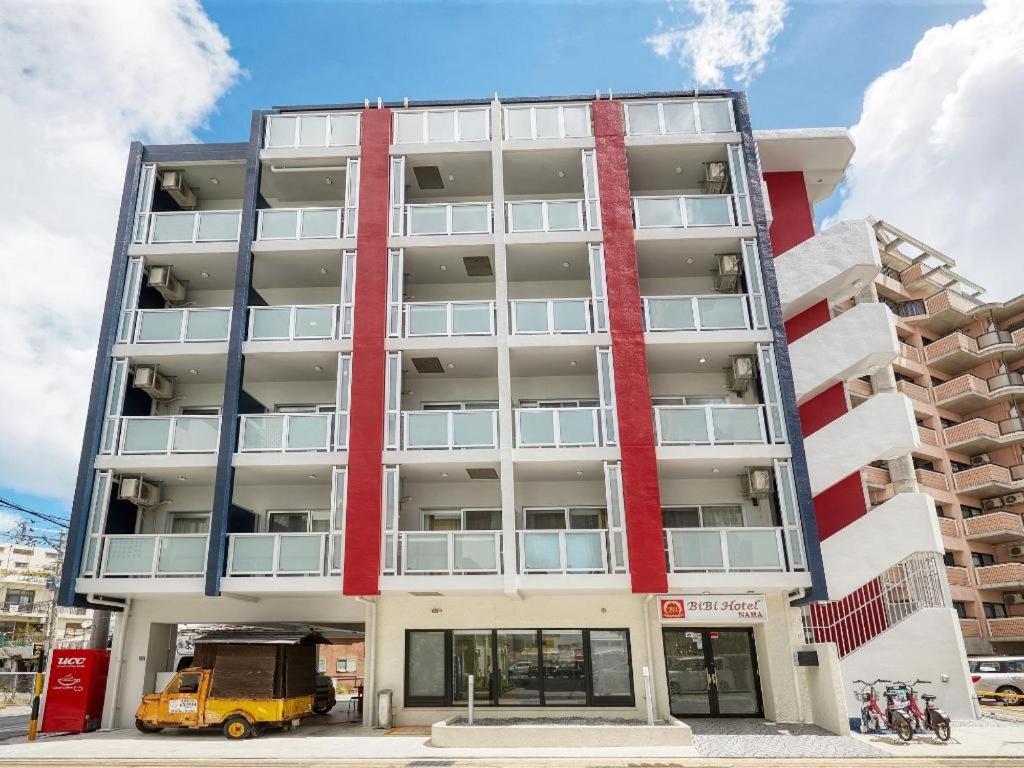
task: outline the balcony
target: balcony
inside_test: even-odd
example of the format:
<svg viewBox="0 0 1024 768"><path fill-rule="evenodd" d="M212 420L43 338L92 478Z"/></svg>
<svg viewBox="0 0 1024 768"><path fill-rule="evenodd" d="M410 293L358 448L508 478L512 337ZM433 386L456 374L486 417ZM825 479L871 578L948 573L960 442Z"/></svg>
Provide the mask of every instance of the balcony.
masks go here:
<svg viewBox="0 0 1024 768"><path fill-rule="evenodd" d="M986 379L982 379L972 374L966 374L947 381L934 388L934 393L936 404L958 413L970 413L995 402L1024 395L1024 376L1019 372L1009 372Z"/></svg>
<svg viewBox="0 0 1024 768"><path fill-rule="evenodd" d="M509 106L504 109L505 131L505 139L510 141L548 139L560 139L588 137L592 134L591 127L590 109L588 105L554 105L552 106Z"/></svg>
<svg viewBox="0 0 1024 768"><path fill-rule="evenodd" d="M402 446L407 450L493 449L498 447L498 411L491 409L473 410L447 410L403 411Z"/></svg>
<svg viewBox="0 0 1024 768"><path fill-rule="evenodd" d="M972 541L979 541L993 544L1024 540L1024 524L1020 515L1006 512L990 512L974 517L968 518L963 521L965 538Z"/></svg>
<svg viewBox="0 0 1024 768"><path fill-rule="evenodd" d="M905 395L913 401L927 404L931 402L930 394L927 388L905 380L899 380L896 387L897 391Z"/></svg>
<svg viewBox="0 0 1024 768"><path fill-rule="evenodd" d="M404 303L403 308L403 337L426 337L480 335L490 336L495 334L495 303L491 301L449 301L445 302L426 302Z"/></svg>
<svg viewBox="0 0 1024 768"><path fill-rule="evenodd" d="M479 234L492 234L492 203L486 203L433 203L411 204L405 206L406 219L405 231L408 236Z"/></svg>
<svg viewBox="0 0 1024 768"><path fill-rule="evenodd" d="M975 567L975 573L978 590L987 589L1019 590L1024 588L1024 563L1002 563L989 566Z"/></svg>
<svg viewBox="0 0 1024 768"><path fill-rule="evenodd" d="M601 409L596 407L556 408L542 408L519 408L515 410L516 445L520 448L555 447L559 448L578 447L598 447L605 444L601 426Z"/></svg>
<svg viewBox="0 0 1024 768"><path fill-rule="evenodd" d="M932 368L949 373L954 373L973 367L986 360L1001 358L1008 361L1021 357L1024 353L1024 334L998 330L972 337L958 330L926 346L924 350L926 360Z"/></svg>
<svg viewBox="0 0 1024 768"><path fill-rule="evenodd" d="M240 576L249 577L325 576L340 573L343 553L342 533L314 532L284 532L280 533L230 533L226 575L230 577Z"/></svg>
<svg viewBox="0 0 1024 768"><path fill-rule="evenodd" d="M566 299L517 299L510 302L511 321L510 326L511 333L517 335L544 334L569 334L590 333L594 330L591 300L586 298L568 298Z"/></svg>
<svg viewBox="0 0 1024 768"><path fill-rule="evenodd" d="M520 574L612 574L608 550L608 531L604 529L581 529L577 530L519 530L518 568Z"/></svg>
<svg viewBox="0 0 1024 768"><path fill-rule="evenodd" d="M718 195L692 195L646 196L633 198L635 229L664 228L683 228L721 226L736 226L737 221L734 206L734 196L729 194Z"/></svg>
<svg viewBox="0 0 1024 768"><path fill-rule="evenodd" d="M199 577L204 576L207 556L208 540L207 534L178 534L146 535L135 534L131 535L107 535L103 537L100 572L100 577Z"/></svg>
<svg viewBox="0 0 1024 768"><path fill-rule="evenodd" d="M348 427L348 413L289 413L241 415L240 422L239 453L310 452L326 452L347 449Z"/></svg>
<svg viewBox="0 0 1024 768"><path fill-rule="evenodd" d="M768 442L765 424L764 405L709 405L705 406L655 406L654 410L656 439L659 446L697 445L763 444Z"/></svg>
<svg viewBox="0 0 1024 768"><path fill-rule="evenodd" d="M939 447L939 443L936 430L918 425L918 432L920 436L921 444L934 447Z"/></svg>
<svg viewBox="0 0 1024 768"><path fill-rule="evenodd" d="M467 575L500 574L502 570L502 534L499 530L465 531L399 531L398 536L398 559L396 575L418 576L429 575Z"/></svg>
<svg viewBox="0 0 1024 768"><path fill-rule="evenodd" d="M1005 419L997 422L982 418L973 418L944 429L944 439L947 447L971 454L987 451L992 448L1016 444L1024 441L1024 419L1018 418Z"/></svg>
<svg viewBox="0 0 1024 768"><path fill-rule="evenodd" d="M786 562L782 528L770 527L746 528L682 528L665 530L667 566L670 573L703 572L763 571L786 571Z"/></svg>
<svg viewBox="0 0 1024 768"><path fill-rule="evenodd" d="M853 379L847 382L847 390L854 405L856 405L871 397L875 393L871 383L860 379Z"/></svg>
<svg viewBox="0 0 1024 768"><path fill-rule="evenodd" d="M945 491L949 490L948 482L946 477L943 473L922 469L915 469L915 477L919 485L937 490Z"/></svg>
<svg viewBox="0 0 1024 768"><path fill-rule="evenodd" d="M354 147L359 146L359 125L360 113L356 111L347 113L305 113L294 115L272 115L267 117L264 147L268 149Z"/></svg>
<svg viewBox="0 0 1024 768"><path fill-rule="evenodd" d="M397 111L393 112L394 134L394 144L426 144L472 142L485 142L490 140L490 109L486 107Z"/></svg>
<svg viewBox="0 0 1024 768"><path fill-rule="evenodd" d="M1008 617L1004 618L988 619L987 622L990 639L994 641L1024 641L1024 617Z"/></svg>
<svg viewBox="0 0 1024 768"><path fill-rule="evenodd" d="M959 621L962 637L979 638L981 637L981 629L979 620L972 618L961 618Z"/></svg>
<svg viewBox="0 0 1024 768"><path fill-rule="evenodd" d="M967 569L963 566L946 566L947 581L951 587L957 587L961 586L966 587L970 587L970 581Z"/></svg>
<svg viewBox="0 0 1024 768"><path fill-rule="evenodd" d="M954 486L958 492L975 494L983 498L1010 492L1024 487L1024 465L1017 465L1013 467L1008 467L992 464L984 464L953 473Z"/></svg>
<svg viewBox="0 0 1024 768"><path fill-rule="evenodd" d="M343 209L339 207L327 207L325 208L285 208L263 209L258 211L258 218L256 239L260 241L283 240L335 239L343 237Z"/></svg>
<svg viewBox="0 0 1024 768"><path fill-rule="evenodd" d="M747 297L743 295L712 294L697 296L652 296L643 298L645 329L649 331L688 331L743 330L752 328Z"/></svg>
<svg viewBox="0 0 1024 768"><path fill-rule="evenodd" d="M134 242L140 244L188 244L238 241L241 223L241 210L211 210L204 211L165 212L142 214L136 223Z"/></svg>
<svg viewBox="0 0 1024 768"><path fill-rule="evenodd" d="M121 455L144 454L185 454L214 453L218 446L220 418L215 416L130 416L121 418L119 443L117 453Z"/></svg>
<svg viewBox="0 0 1024 768"><path fill-rule="evenodd" d="M582 231L589 227L584 224L584 200L540 200L538 201L511 201L507 203L507 231L511 234L538 232L559 232Z"/></svg>
<svg viewBox="0 0 1024 768"><path fill-rule="evenodd" d="M322 340L338 338L341 305L288 305L286 306L259 306L250 308L247 338L251 341L271 341Z"/></svg>
<svg viewBox="0 0 1024 768"><path fill-rule="evenodd" d="M956 520L951 518L939 517L938 520L938 527L941 535L945 537L955 537L959 536L959 533Z"/></svg>
<svg viewBox="0 0 1024 768"><path fill-rule="evenodd" d="M631 102L625 105L626 136L656 136L735 132L731 99L710 99L706 100L658 102L653 103Z"/></svg>
<svg viewBox="0 0 1024 768"><path fill-rule="evenodd" d="M135 343L182 343L227 341L229 334L230 317L231 311L229 307L217 308L149 309L135 311L133 332L130 338Z"/></svg>
<svg viewBox="0 0 1024 768"><path fill-rule="evenodd" d="M891 483L890 472L886 469L869 465L863 468L862 473L866 485L873 488L884 488Z"/></svg>

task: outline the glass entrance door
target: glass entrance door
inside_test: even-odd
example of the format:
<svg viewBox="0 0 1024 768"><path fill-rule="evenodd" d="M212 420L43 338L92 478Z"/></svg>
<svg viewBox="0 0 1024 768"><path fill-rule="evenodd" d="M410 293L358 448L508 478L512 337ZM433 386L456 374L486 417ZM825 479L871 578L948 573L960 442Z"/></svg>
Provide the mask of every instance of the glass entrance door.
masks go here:
<svg viewBox="0 0 1024 768"><path fill-rule="evenodd" d="M752 629L746 628L678 628L663 628L663 635L671 714L678 717L727 716L762 717L763 711Z"/></svg>

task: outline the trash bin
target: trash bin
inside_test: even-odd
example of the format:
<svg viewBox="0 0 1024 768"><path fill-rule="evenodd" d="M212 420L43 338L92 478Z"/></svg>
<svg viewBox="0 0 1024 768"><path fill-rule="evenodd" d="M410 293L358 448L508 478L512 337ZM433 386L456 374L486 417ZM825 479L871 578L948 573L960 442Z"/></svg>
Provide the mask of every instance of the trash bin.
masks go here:
<svg viewBox="0 0 1024 768"><path fill-rule="evenodd" d="M389 729L393 727L393 708L392 704L393 692L390 688L378 691L376 699L376 728Z"/></svg>

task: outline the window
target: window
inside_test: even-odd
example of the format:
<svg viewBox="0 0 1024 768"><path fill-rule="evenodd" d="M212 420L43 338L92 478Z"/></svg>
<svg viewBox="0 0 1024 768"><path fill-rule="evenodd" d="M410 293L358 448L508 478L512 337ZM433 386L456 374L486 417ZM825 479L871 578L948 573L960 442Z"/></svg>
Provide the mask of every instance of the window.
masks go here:
<svg viewBox="0 0 1024 768"><path fill-rule="evenodd" d="M190 673L188 674L181 674L178 678L177 693L182 694L194 693L198 692L201 676L198 674Z"/></svg>
<svg viewBox="0 0 1024 768"><path fill-rule="evenodd" d="M405 668L406 706L448 706L464 704L468 701L468 675L475 676L475 703L493 706L537 707L548 706L634 706L634 695L628 630L618 629L502 629L494 630L407 630Z"/></svg>
<svg viewBox="0 0 1024 768"><path fill-rule="evenodd" d="M744 527L743 511L741 505L706 505L697 507L662 508L663 528L718 527Z"/></svg>
<svg viewBox="0 0 1024 768"><path fill-rule="evenodd" d="M595 408L600 406L598 400L584 399L571 400L566 399L564 400L520 400L517 407L522 408L557 409L566 408Z"/></svg>
<svg viewBox="0 0 1024 768"><path fill-rule="evenodd" d="M294 533L325 532L330 530L330 510L299 510L297 511L268 511L267 531L271 533Z"/></svg>
<svg viewBox="0 0 1024 768"><path fill-rule="evenodd" d="M913 457L913 465L915 469L920 469L930 471L934 471L934 465L932 461L915 457Z"/></svg>
<svg viewBox="0 0 1024 768"><path fill-rule="evenodd" d="M954 426L960 422L952 421L952 420L940 417L940 423L943 428L949 428Z"/></svg>
<svg viewBox="0 0 1024 768"><path fill-rule="evenodd" d="M495 530L501 530L501 514L499 509L455 509L449 510L442 509L438 510L422 510L422 531Z"/></svg>
<svg viewBox="0 0 1024 768"><path fill-rule="evenodd" d="M21 589L8 589L5 598L5 605L10 606L28 606L34 603L35 592L33 590Z"/></svg>
<svg viewBox="0 0 1024 768"><path fill-rule="evenodd" d="M936 504L935 507L937 517L944 518L948 517L945 507L942 505Z"/></svg>
<svg viewBox="0 0 1024 768"><path fill-rule="evenodd" d="M995 564L995 559L993 555L985 553L972 552L971 554L972 562L975 567L981 567L990 566Z"/></svg>
<svg viewBox="0 0 1024 768"><path fill-rule="evenodd" d="M950 460L950 467L952 472L959 472L967 470L971 468L971 465L966 463Z"/></svg>
<svg viewBox="0 0 1024 768"><path fill-rule="evenodd" d="M179 414L185 416L219 416L221 411L220 406L184 406L180 408Z"/></svg>
<svg viewBox="0 0 1024 768"><path fill-rule="evenodd" d="M982 605L985 618L990 619L1007 617L1007 611L1005 605L1002 603L996 603L984 602Z"/></svg>
<svg viewBox="0 0 1024 768"><path fill-rule="evenodd" d="M969 618L967 614L967 607L965 601L957 601L953 601L953 607L957 615L960 619L964 619Z"/></svg>
<svg viewBox="0 0 1024 768"><path fill-rule="evenodd" d="M965 519L979 516L984 513L981 508L965 505L960 505L961 516Z"/></svg>
<svg viewBox="0 0 1024 768"><path fill-rule="evenodd" d="M709 405L724 405L729 403L729 397L720 395L689 395L685 396L672 396L652 397L652 406Z"/></svg>
<svg viewBox="0 0 1024 768"><path fill-rule="evenodd" d="M425 402L421 403L421 410L428 411L434 410L451 411L456 410L496 410L499 406L497 401L471 401L467 402L451 401L443 402Z"/></svg>
<svg viewBox="0 0 1024 768"><path fill-rule="evenodd" d="M606 509L594 507L579 507L577 508L534 508L524 509L525 529L530 530L594 530L607 528Z"/></svg>
<svg viewBox="0 0 1024 768"><path fill-rule="evenodd" d="M318 657L317 662L317 671L322 674L326 672L326 659L322 657Z"/></svg>
<svg viewBox="0 0 1024 768"><path fill-rule="evenodd" d="M945 552L943 555L943 561L944 565L949 566L956 566L955 558L954 553L950 552Z"/></svg>
<svg viewBox="0 0 1024 768"><path fill-rule="evenodd" d="M336 673L353 673L357 671L357 662L355 658L338 658L336 661Z"/></svg>
<svg viewBox="0 0 1024 768"><path fill-rule="evenodd" d="M209 532L210 517L209 513L185 513L171 513L170 520L170 534L200 534Z"/></svg>

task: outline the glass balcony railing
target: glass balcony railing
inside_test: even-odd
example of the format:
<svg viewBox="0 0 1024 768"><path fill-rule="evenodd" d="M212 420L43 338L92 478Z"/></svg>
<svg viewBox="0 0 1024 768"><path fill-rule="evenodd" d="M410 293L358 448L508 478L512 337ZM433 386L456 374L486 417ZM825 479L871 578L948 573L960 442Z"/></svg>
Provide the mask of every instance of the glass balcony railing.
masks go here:
<svg viewBox="0 0 1024 768"><path fill-rule="evenodd" d="M333 450L343 450L347 445L348 413L278 413L274 414L250 414L241 416L241 432L239 440L239 451L244 453L257 452L327 452Z"/></svg>
<svg viewBox="0 0 1024 768"><path fill-rule="evenodd" d="M570 231L582 231L584 227L583 200L546 200L544 201L515 201L507 203L508 229L509 233Z"/></svg>
<svg viewBox="0 0 1024 768"><path fill-rule="evenodd" d="M718 330L732 330L747 329L751 327L747 297L743 295L731 295L713 294L698 296L665 296L647 297L643 298L645 324L647 331Z"/></svg>
<svg viewBox="0 0 1024 768"><path fill-rule="evenodd" d="M268 116L264 146L269 149L282 148L307 148L346 146L359 146L359 124L360 112L348 113L320 114L273 115Z"/></svg>
<svg viewBox="0 0 1024 768"><path fill-rule="evenodd" d="M490 141L489 120L489 108L472 108L400 111L394 111L394 143L438 143L480 141Z"/></svg>
<svg viewBox="0 0 1024 768"><path fill-rule="evenodd" d="M333 339L337 337L339 311L340 305L292 305L288 306L274 306L250 307L249 315L248 339L253 341L276 340L310 340Z"/></svg>
<svg viewBox="0 0 1024 768"><path fill-rule="evenodd" d="M171 343L227 341L229 334L231 308L187 308L185 309L145 309L136 311L133 340L137 343Z"/></svg>
<svg viewBox="0 0 1024 768"><path fill-rule="evenodd" d="M495 335L495 322L494 301L451 301L449 302L417 302L404 304L404 335L408 337L431 336L485 335Z"/></svg>
<svg viewBox="0 0 1024 768"><path fill-rule="evenodd" d="M523 574L595 574L610 573L607 541L608 531L603 529L581 530L519 530L519 572Z"/></svg>
<svg viewBox="0 0 1024 768"><path fill-rule="evenodd" d="M263 209L258 211L257 240L335 239L342 237L343 208L325 208Z"/></svg>
<svg viewBox="0 0 1024 768"><path fill-rule="evenodd" d="M489 409L476 410L428 411L403 411L403 448L408 449L439 449L498 448L498 411Z"/></svg>
<svg viewBox="0 0 1024 768"><path fill-rule="evenodd" d="M212 453L217 451L220 419L216 416L129 416L121 418L119 454L165 454Z"/></svg>
<svg viewBox="0 0 1024 768"><path fill-rule="evenodd" d="M637 229L656 228L680 228L704 226L736 226L736 220L732 195L689 195L637 197L633 198L635 225Z"/></svg>
<svg viewBox="0 0 1024 768"><path fill-rule="evenodd" d="M104 536L100 575L104 577L156 576L197 577L204 575L207 556L207 534L180 534L146 535L136 534L132 535L112 535Z"/></svg>
<svg viewBox="0 0 1024 768"><path fill-rule="evenodd" d="M764 416L764 407L760 405L695 405L691 406L658 406L654 408L656 434L658 445L666 446L681 445L711 445L757 443L767 443Z"/></svg>
<svg viewBox="0 0 1024 768"><path fill-rule="evenodd" d="M340 571L340 546L334 546L335 551L328 558L329 536L327 532L291 533L230 533L226 576L318 576L327 575L329 559L332 572L336 563ZM340 534L333 534L334 541L340 545Z"/></svg>
<svg viewBox="0 0 1024 768"><path fill-rule="evenodd" d="M140 214L136 222L134 242L154 244L221 242L238 241L241 223L241 210L212 210L206 211L163 212Z"/></svg>
<svg viewBox="0 0 1024 768"><path fill-rule="evenodd" d="M517 446L522 448L535 447L595 447L604 445L600 427L600 408L576 407L578 408L520 408L515 410L515 417Z"/></svg>
<svg viewBox="0 0 1024 768"><path fill-rule="evenodd" d="M672 573L702 571L707 572L751 571L786 571L785 551L783 544L783 532L781 528L766 527L762 528L697 528L665 529L668 570Z"/></svg>
<svg viewBox="0 0 1024 768"><path fill-rule="evenodd" d="M402 575L501 574L501 531L405 531L399 533L399 567L397 572Z"/></svg>
<svg viewBox="0 0 1024 768"><path fill-rule="evenodd" d="M736 131L733 116L732 101L727 99L719 100L701 100L648 103L633 102L625 104L626 133L631 136L689 134L731 132Z"/></svg>
<svg viewBox="0 0 1024 768"><path fill-rule="evenodd" d="M489 203L467 203L411 204L406 206L406 231L409 236L471 234L490 234L492 230L492 207Z"/></svg>
<svg viewBox="0 0 1024 768"><path fill-rule="evenodd" d="M505 108L505 139L512 140L552 139L585 137L591 135L591 127L590 110L588 105L553 105L551 106L511 106Z"/></svg>
<svg viewBox="0 0 1024 768"><path fill-rule="evenodd" d="M587 333L593 330L590 299L580 298L571 299L542 299L512 300L511 305L511 333L516 334Z"/></svg>

